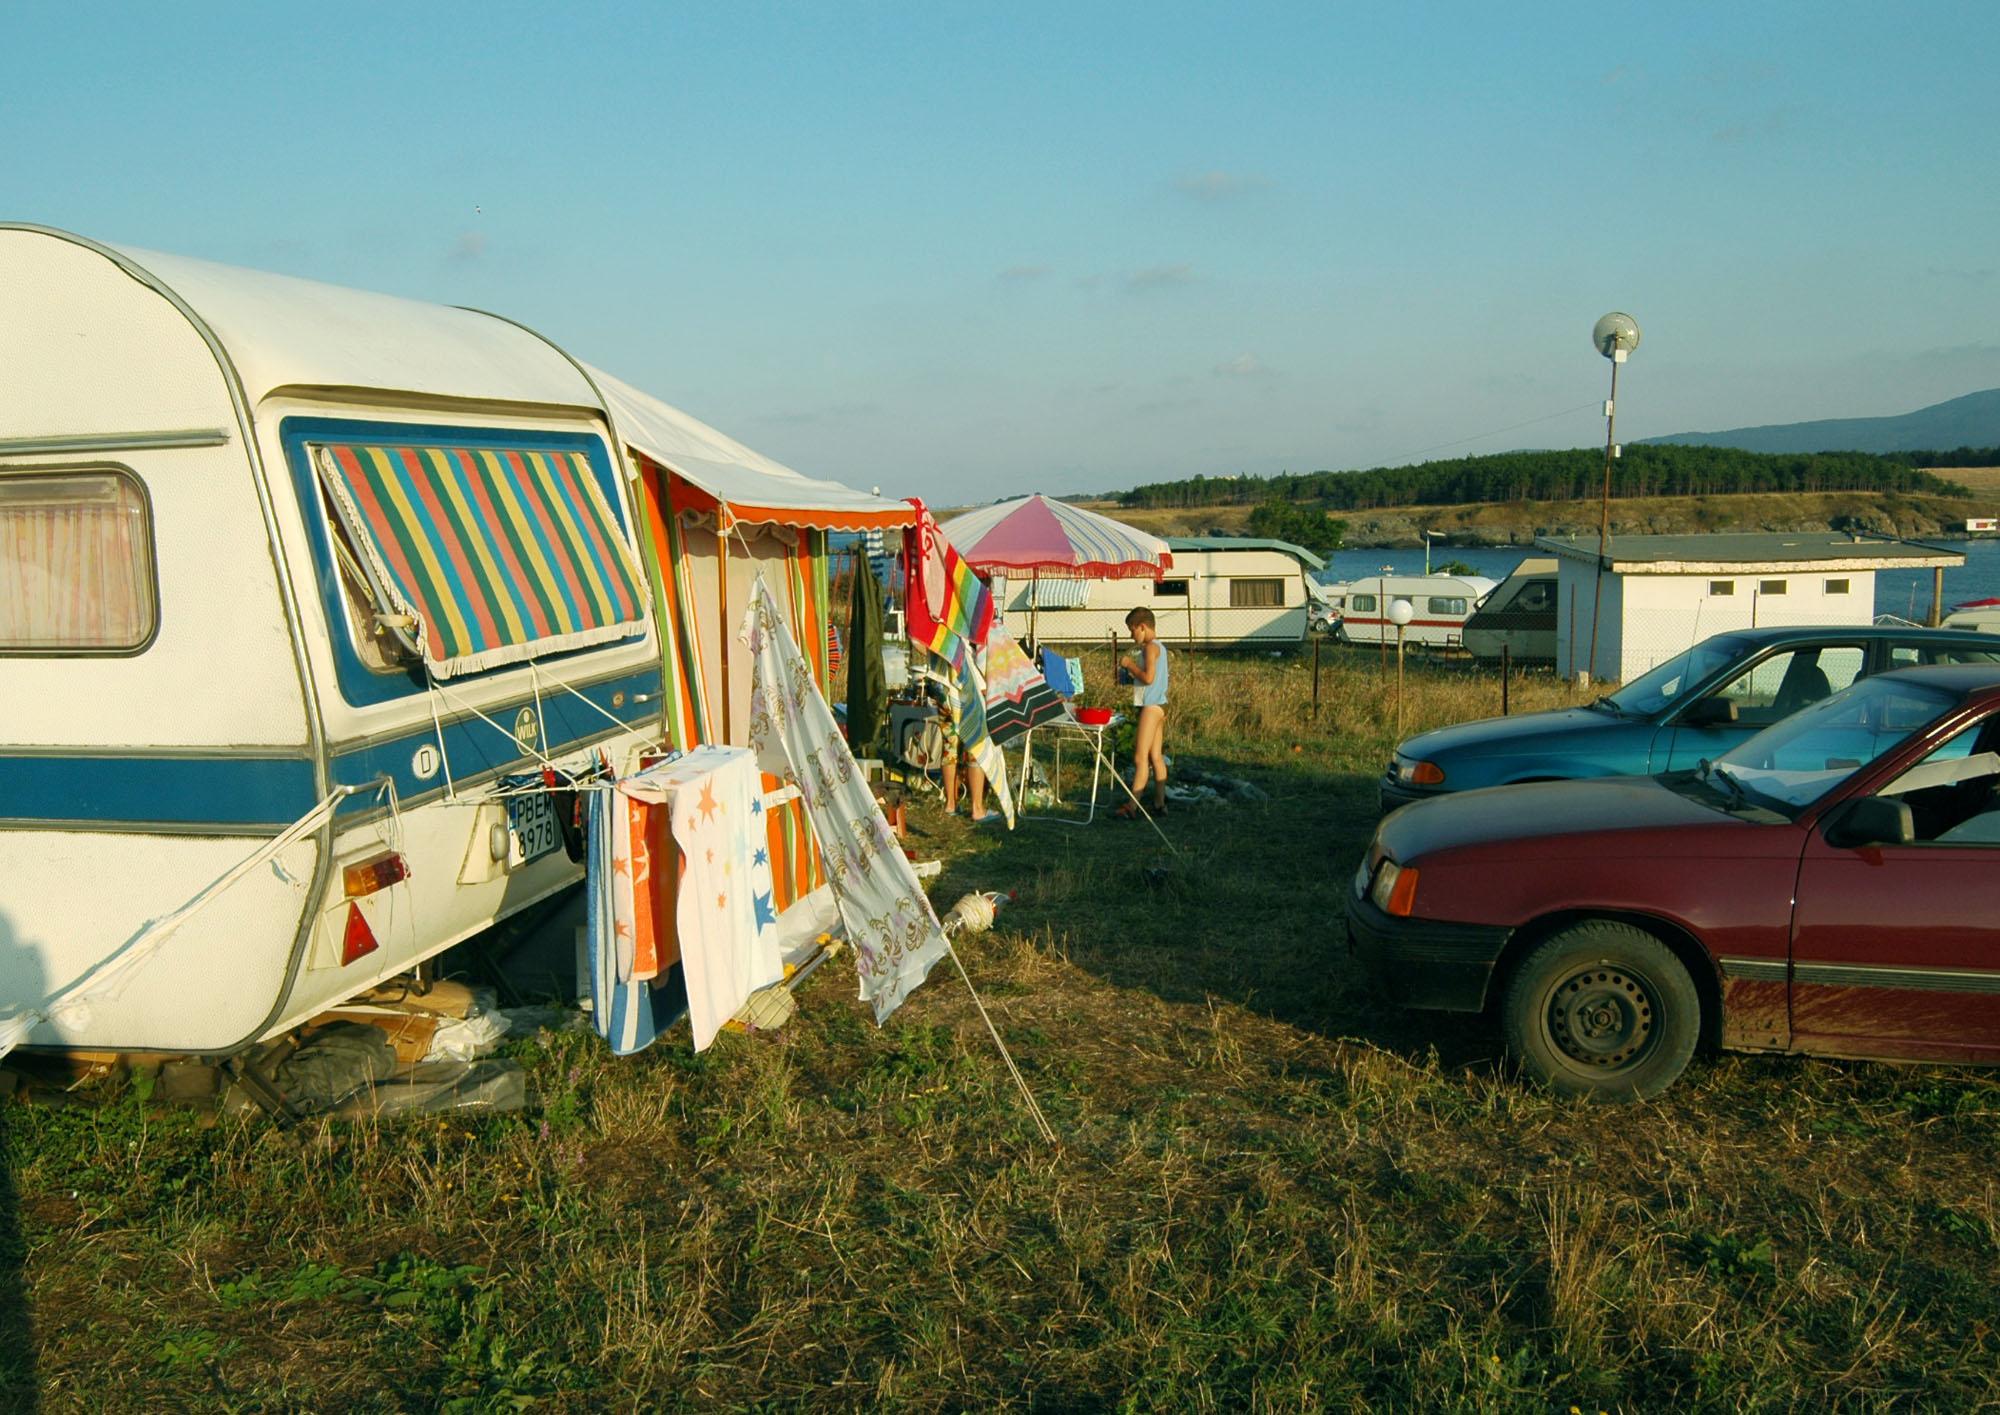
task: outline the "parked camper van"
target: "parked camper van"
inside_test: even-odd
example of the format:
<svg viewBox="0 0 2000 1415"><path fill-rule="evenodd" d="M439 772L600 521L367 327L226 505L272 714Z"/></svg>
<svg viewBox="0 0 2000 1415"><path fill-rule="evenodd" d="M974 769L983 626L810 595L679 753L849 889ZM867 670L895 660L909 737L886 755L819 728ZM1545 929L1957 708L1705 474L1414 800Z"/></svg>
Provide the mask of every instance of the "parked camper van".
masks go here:
<svg viewBox="0 0 2000 1415"><path fill-rule="evenodd" d="M2000 633L2000 598L1989 597L1965 602L1955 606L1942 620L1942 627L1967 629L1985 633Z"/></svg>
<svg viewBox="0 0 2000 1415"><path fill-rule="evenodd" d="M1552 558L1525 559L1512 575L1478 602L1464 629L1464 646L1471 655L1482 660L1499 660L1504 650L1513 663L1553 662L1556 654L1557 562Z"/></svg>
<svg viewBox="0 0 2000 1415"><path fill-rule="evenodd" d="M660 733L660 660L615 431L592 379L548 341L501 318L94 243L45 228L0 225L0 673L0 1006L27 1006L28 1045L224 1054L288 1027L577 880L544 765L582 773L603 757L618 765Z"/></svg>
<svg viewBox="0 0 2000 1415"><path fill-rule="evenodd" d="M1397 629L1388 616L1389 604L1398 598L1411 602L1413 616L1401 634L1405 646L1455 650L1464 647L1464 630L1478 600L1495 586L1495 580L1479 576L1406 576L1387 574L1329 586L1329 593L1339 600L1340 616L1334 633L1343 642L1372 644L1397 641Z"/></svg>

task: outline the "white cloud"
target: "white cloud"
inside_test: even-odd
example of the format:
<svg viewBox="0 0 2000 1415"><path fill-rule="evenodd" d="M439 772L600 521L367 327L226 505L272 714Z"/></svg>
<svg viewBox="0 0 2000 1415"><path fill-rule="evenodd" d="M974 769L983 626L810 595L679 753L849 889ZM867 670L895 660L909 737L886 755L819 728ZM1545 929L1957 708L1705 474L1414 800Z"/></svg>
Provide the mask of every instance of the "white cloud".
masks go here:
<svg viewBox="0 0 2000 1415"><path fill-rule="evenodd" d="M1186 174L1174 179L1172 186L1180 193L1198 201L1217 202L1238 198L1266 188L1270 185L1268 179L1255 174L1211 170L1206 172Z"/></svg>
<svg viewBox="0 0 2000 1415"><path fill-rule="evenodd" d="M1253 353L1245 351L1237 354L1216 365L1211 372L1217 377L1260 378L1272 376L1275 372Z"/></svg>
<svg viewBox="0 0 2000 1415"><path fill-rule="evenodd" d="M1127 289L1136 292L1182 286L1192 283L1196 279L1192 266L1185 263L1144 268L1131 275L1127 281Z"/></svg>

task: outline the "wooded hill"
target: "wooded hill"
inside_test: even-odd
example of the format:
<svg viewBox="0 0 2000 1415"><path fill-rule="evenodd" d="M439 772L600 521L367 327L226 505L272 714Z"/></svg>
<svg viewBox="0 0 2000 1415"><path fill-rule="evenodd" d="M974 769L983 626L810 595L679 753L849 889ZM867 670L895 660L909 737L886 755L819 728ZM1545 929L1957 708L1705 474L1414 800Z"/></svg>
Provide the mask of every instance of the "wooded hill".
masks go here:
<svg viewBox="0 0 2000 1415"><path fill-rule="evenodd" d="M1142 485L1118 494L1118 504L1132 509L1257 504L1277 500L1335 511L1475 503L1582 500L1598 497L1602 486L1603 450L1585 448L1503 453L1368 470L1225 478L1204 476ZM2000 449L1959 449L1950 453L1909 452L1886 455L1853 452L1761 453L1712 446L1633 444L1613 466L1612 495L1621 498L1788 492L1893 491L1965 496L1966 489L1920 468L1927 465L1990 465L2000 462Z"/></svg>

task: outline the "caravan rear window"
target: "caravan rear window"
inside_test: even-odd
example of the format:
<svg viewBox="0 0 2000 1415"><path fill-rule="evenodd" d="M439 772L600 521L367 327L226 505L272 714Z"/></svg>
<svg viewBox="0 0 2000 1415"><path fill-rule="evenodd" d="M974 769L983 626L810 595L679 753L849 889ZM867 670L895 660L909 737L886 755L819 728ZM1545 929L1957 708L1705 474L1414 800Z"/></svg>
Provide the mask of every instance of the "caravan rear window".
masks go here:
<svg viewBox="0 0 2000 1415"><path fill-rule="evenodd" d="M646 609L642 577L584 453L566 448L467 444L329 442L307 445L322 493L332 510L342 577L350 598L363 595L371 607L365 634L399 641L424 660L426 671L438 679L623 638L642 631Z"/></svg>
<svg viewBox="0 0 2000 1415"><path fill-rule="evenodd" d="M151 641L159 623L150 507L139 481L123 469L93 469L45 474L0 475L0 653L46 655L135 653Z"/></svg>

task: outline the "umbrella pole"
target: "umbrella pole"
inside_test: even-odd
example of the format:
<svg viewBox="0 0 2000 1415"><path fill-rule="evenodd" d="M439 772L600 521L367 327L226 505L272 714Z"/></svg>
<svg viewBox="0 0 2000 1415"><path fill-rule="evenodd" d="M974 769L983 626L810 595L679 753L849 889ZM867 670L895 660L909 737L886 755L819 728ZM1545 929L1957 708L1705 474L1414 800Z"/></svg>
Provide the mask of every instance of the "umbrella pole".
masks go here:
<svg viewBox="0 0 2000 1415"><path fill-rule="evenodd" d="M1039 572L1038 568L1031 572L1030 621L1029 639L1038 649L1039 641L1036 632L1039 596L1038 592Z"/></svg>

